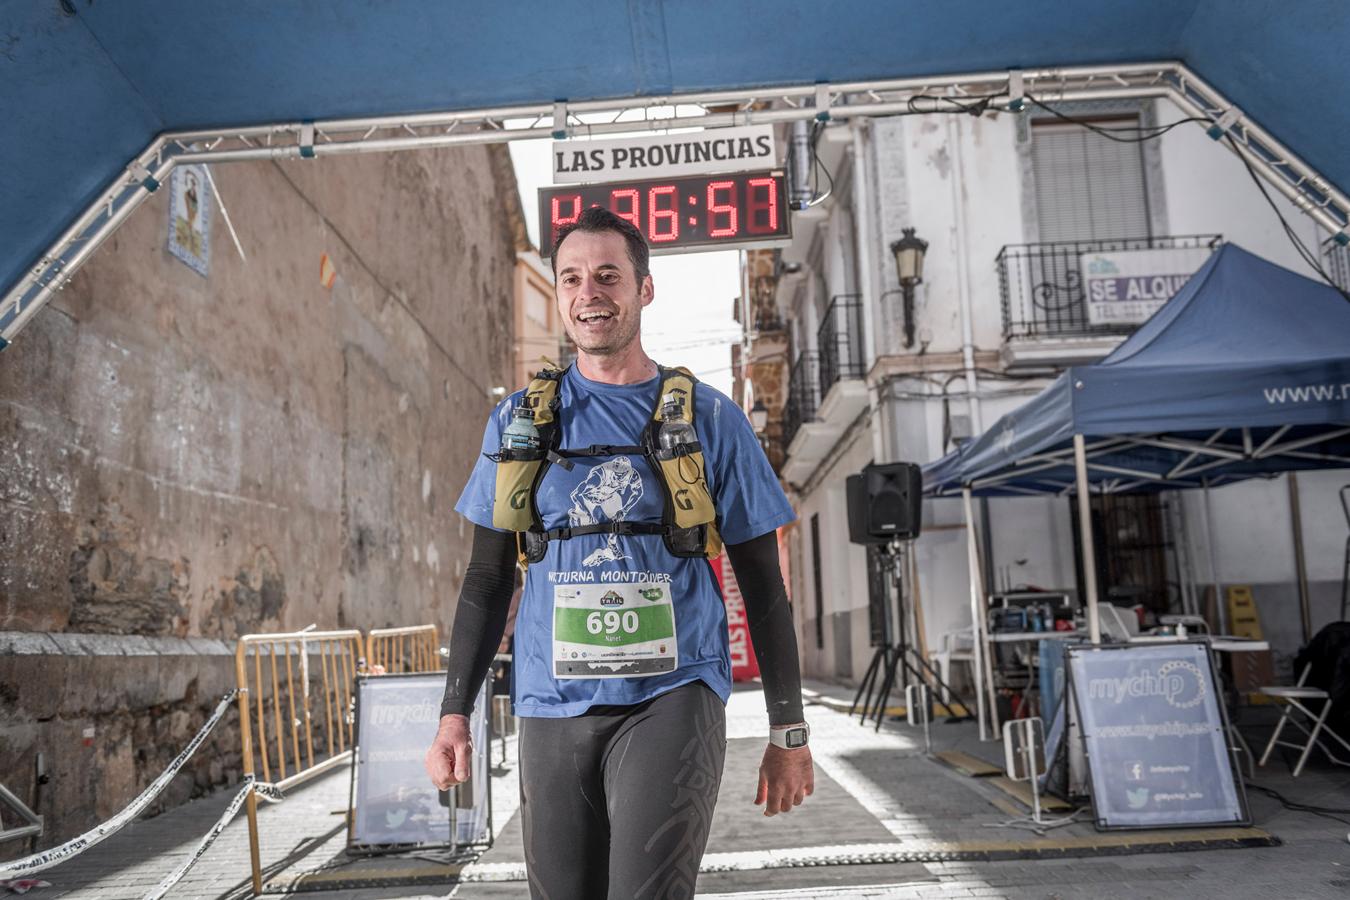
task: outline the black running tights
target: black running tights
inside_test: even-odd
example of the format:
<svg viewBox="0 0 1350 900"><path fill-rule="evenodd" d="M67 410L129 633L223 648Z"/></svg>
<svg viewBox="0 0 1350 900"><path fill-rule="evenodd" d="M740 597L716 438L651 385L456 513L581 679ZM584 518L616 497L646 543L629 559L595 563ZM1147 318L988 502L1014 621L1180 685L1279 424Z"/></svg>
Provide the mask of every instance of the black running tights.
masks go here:
<svg viewBox="0 0 1350 900"><path fill-rule="evenodd" d="M522 718L519 738L523 836L531 896L536 900L685 900L694 896L698 867L707 841L725 758L725 709L719 697L702 682L692 682L634 706L595 706L582 715L564 718Z"/></svg>

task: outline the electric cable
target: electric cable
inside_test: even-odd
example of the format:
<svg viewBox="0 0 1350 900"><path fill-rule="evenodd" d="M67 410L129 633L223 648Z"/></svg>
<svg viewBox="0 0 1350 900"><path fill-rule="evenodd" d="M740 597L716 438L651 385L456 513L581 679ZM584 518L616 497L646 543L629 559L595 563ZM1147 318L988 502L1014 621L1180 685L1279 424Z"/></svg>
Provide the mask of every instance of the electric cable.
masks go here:
<svg viewBox="0 0 1350 900"><path fill-rule="evenodd" d="M1247 157L1241 153L1235 140L1231 134L1225 134L1225 138L1245 167L1250 177L1280 222L1282 228L1300 256L1326 283L1332 287L1346 300L1350 303L1350 292L1334 281L1322 266L1315 253L1308 249L1281 211Z"/></svg>
<svg viewBox="0 0 1350 900"><path fill-rule="evenodd" d="M817 122L813 124L809 141L812 155L812 173L811 177L812 199L806 203L808 208L822 203L832 195L834 188L834 179L829 169L820 158L816 149L820 133L823 128L823 123ZM818 183L818 171L824 171L829 185L824 195L819 194Z"/></svg>
<svg viewBox="0 0 1350 900"><path fill-rule="evenodd" d="M969 103L964 103L952 96L920 94L912 95L906 102L909 115L918 115L940 113L966 114L980 116L990 109L995 100L1009 96L1007 90L1001 92L973 97ZM930 109L921 109L916 102L921 100L927 100L935 105ZM938 106L943 103L951 104L952 108L945 109Z"/></svg>
<svg viewBox="0 0 1350 900"><path fill-rule="evenodd" d="M1192 116L1183 118L1164 126L1105 126L1072 116L1054 108L1028 93L1027 100L1064 122L1080 126L1107 139L1121 143L1140 143L1158 138L1182 124L1193 123L1211 124L1212 119L1201 116ZM1130 138L1119 136L1116 132L1138 132L1139 136Z"/></svg>
<svg viewBox="0 0 1350 900"><path fill-rule="evenodd" d="M1212 118L1201 116L1191 116L1182 118L1165 126L1103 126L1063 112L1027 93L1026 99L1062 121L1082 127L1104 138L1121 143L1141 143L1158 138L1180 125L1188 123L1212 124ZM1224 136L1280 223L1285 234L1301 258L1325 283L1333 288L1350 303L1350 293L1330 276L1314 252L1310 250L1290 224L1269 193L1261 178L1239 147L1230 132ZM1116 132L1137 132L1136 137L1124 137Z"/></svg>
<svg viewBox="0 0 1350 900"><path fill-rule="evenodd" d="M1250 790L1254 790L1269 796L1290 811L1307 813L1320 816L1350 825L1350 819L1341 818L1340 815L1350 815L1350 809L1318 806L1290 800L1279 792L1271 788L1246 781L1245 786Z"/></svg>

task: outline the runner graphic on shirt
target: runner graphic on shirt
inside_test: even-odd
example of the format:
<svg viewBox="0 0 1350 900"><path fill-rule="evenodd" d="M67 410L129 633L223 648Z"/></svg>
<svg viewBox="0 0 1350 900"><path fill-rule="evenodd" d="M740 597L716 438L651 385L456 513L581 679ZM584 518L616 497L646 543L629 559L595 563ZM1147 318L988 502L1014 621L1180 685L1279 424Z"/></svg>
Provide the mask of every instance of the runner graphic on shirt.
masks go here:
<svg viewBox="0 0 1350 900"><path fill-rule="evenodd" d="M625 521L627 515L642 498L644 491L642 479L627 456L620 456L592 468L587 476L570 494L573 505L569 511L569 525L576 526L599 524L604 521ZM605 545L583 559L583 565L590 567L609 562L632 558L621 552L617 534L609 534Z"/></svg>

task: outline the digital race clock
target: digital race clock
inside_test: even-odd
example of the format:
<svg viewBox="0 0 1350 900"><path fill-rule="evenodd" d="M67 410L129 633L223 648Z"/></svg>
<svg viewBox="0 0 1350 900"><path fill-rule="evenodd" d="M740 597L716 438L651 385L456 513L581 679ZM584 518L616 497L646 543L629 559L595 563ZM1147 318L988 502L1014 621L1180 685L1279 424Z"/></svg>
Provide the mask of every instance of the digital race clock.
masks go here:
<svg viewBox="0 0 1350 900"><path fill-rule="evenodd" d="M786 244L791 234L784 173L777 170L586 185L567 185L539 188L541 252L546 259L551 253L556 230L573 221L588 207L600 206L633 223L645 237L653 253Z"/></svg>

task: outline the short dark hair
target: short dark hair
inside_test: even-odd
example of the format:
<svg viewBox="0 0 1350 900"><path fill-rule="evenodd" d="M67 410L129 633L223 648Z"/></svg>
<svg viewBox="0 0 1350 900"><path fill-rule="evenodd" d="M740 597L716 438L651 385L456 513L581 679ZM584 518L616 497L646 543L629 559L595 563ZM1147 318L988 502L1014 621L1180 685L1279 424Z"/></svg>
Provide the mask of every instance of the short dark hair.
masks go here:
<svg viewBox="0 0 1350 900"><path fill-rule="evenodd" d="M568 236L577 231L591 233L614 232L620 234L625 240L628 256L635 270L636 278L640 282L650 274L649 264L650 254L649 248L640 231L629 221L602 207L591 207L582 211L576 220L559 228L553 241L551 257L551 265L556 279L558 251L561 245Z"/></svg>

